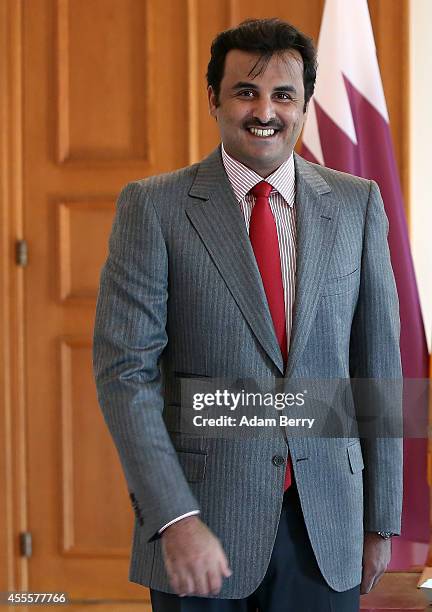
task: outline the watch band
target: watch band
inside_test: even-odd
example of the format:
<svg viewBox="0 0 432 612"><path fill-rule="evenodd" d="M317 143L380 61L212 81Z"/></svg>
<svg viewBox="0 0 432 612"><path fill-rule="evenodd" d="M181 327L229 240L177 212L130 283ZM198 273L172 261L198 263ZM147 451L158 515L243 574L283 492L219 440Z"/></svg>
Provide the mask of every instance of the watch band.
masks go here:
<svg viewBox="0 0 432 612"><path fill-rule="evenodd" d="M378 531L377 533L384 539L388 539L395 535L394 533L385 531Z"/></svg>

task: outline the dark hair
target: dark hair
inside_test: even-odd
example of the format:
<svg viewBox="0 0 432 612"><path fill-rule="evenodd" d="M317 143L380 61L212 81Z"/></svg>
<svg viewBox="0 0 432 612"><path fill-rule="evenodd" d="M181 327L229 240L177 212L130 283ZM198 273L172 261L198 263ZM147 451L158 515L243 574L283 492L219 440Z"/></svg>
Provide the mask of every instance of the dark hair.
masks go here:
<svg viewBox="0 0 432 612"><path fill-rule="evenodd" d="M235 49L259 54L259 57L250 74L260 65L255 77L264 71L274 53L279 53L289 50L297 50L301 55L303 62L303 77L305 96L304 111L314 91L317 65L316 52L312 39L301 32L292 25L277 18L270 19L249 19L240 23L237 27L220 32L211 44L211 56L207 71L207 84L212 87L218 104L220 89L220 85L224 74L225 58L229 51Z"/></svg>

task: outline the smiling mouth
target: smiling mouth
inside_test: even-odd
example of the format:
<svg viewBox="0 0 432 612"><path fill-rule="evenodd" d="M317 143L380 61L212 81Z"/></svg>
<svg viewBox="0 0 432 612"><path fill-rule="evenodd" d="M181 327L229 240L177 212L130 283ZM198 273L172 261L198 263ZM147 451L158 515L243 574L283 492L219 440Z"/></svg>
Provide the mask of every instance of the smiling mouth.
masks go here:
<svg viewBox="0 0 432 612"><path fill-rule="evenodd" d="M251 127L246 129L253 135L262 138L270 138L274 136L278 133L278 130L274 128L259 128Z"/></svg>

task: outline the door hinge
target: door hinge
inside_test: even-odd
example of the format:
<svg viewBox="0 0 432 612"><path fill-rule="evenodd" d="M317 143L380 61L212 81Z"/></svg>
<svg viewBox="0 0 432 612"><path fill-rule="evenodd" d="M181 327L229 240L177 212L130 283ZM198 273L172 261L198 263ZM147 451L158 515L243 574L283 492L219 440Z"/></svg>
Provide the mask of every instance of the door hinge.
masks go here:
<svg viewBox="0 0 432 612"><path fill-rule="evenodd" d="M19 537L20 539L20 555L29 558L32 556L32 536L31 532L22 532Z"/></svg>
<svg viewBox="0 0 432 612"><path fill-rule="evenodd" d="M26 240L18 240L16 243L16 264L22 267L26 267L28 263L28 245Z"/></svg>

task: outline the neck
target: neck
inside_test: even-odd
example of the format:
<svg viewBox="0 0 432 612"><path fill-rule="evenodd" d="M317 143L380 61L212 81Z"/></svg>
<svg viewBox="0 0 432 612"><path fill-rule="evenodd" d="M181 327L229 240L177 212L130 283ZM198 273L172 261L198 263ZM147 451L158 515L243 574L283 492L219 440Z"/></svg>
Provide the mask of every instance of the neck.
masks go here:
<svg viewBox="0 0 432 612"><path fill-rule="evenodd" d="M293 152L285 159L278 163L274 164L264 165L259 163L259 160L253 159L240 159L237 155L230 152L222 142L222 146L225 152L233 159L242 164L257 174L264 179L272 174L292 156Z"/></svg>

